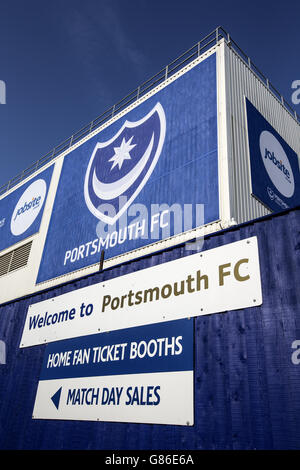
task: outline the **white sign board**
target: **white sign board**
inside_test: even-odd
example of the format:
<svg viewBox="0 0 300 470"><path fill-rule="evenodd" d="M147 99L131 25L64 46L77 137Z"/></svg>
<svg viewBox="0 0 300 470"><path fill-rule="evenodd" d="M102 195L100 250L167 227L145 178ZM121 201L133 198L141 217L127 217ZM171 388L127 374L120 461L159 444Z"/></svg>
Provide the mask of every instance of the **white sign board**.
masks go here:
<svg viewBox="0 0 300 470"><path fill-rule="evenodd" d="M246 239L195 254L73 291L29 306L20 346L25 347L80 336L184 318L262 305L262 296L257 236Z"/></svg>
<svg viewBox="0 0 300 470"><path fill-rule="evenodd" d="M33 419L75 420L124 422L158 424L193 425L194 420L193 411L193 371L130 375L68 379L45 381L39 382L36 400L33 413Z"/></svg>

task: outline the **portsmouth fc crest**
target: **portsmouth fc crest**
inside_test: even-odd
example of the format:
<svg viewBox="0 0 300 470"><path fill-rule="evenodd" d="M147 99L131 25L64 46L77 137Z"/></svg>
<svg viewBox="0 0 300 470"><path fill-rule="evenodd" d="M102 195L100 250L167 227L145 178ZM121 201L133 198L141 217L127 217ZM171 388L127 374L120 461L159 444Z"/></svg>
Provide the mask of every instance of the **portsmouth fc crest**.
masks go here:
<svg viewBox="0 0 300 470"><path fill-rule="evenodd" d="M126 121L120 129L110 140L97 143L90 158L85 177L84 190L85 201L90 212L101 221L110 224L114 224L133 202L148 181L159 159L165 139L166 127L165 113L160 103L157 103L155 107L143 118L135 122ZM110 203L114 209L114 217L109 216L100 209ZM126 202L120 209L119 200L120 196L125 197Z"/></svg>

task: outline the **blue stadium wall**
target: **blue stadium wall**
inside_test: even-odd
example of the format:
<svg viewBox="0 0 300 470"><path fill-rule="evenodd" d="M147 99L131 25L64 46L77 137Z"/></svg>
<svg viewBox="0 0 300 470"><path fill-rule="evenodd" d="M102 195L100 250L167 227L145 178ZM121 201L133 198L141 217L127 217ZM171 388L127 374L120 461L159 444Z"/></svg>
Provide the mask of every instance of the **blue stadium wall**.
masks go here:
<svg viewBox="0 0 300 470"><path fill-rule="evenodd" d="M32 412L44 353L45 345L18 349L28 306L33 302L41 301L79 288L185 256L184 246L179 246L81 279L41 293L0 306L0 339L6 343L7 353L6 364L0 365L0 449L94 449L117 450L164 449L170 450L215 449L300 449L300 365L293 364L291 346L294 340L300 339L300 292L298 288L300 276L300 212L298 208L273 215L264 217L208 236L205 240L204 250L209 249L253 236L258 238L263 298L262 306L203 316L195 318L195 364L194 387L195 425L190 427L183 426L74 421L32 420Z"/></svg>

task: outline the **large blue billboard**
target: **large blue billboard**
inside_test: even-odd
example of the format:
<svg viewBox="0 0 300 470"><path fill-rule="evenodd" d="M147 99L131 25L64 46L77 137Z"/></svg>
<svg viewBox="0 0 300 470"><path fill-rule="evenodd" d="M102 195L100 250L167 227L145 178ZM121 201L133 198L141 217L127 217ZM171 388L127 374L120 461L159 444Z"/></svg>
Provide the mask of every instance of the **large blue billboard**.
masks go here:
<svg viewBox="0 0 300 470"><path fill-rule="evenodd" d="M217 112L216 55L214 54L157 92L65 156L37 281L41 282L99 262L101 251L105 250L105 260L219 219Z"/></svg>
<svg viewBox="0 0 300 470"><path fill-rule="evenodd" d="M248 132L251 174L252 194L268 208L274 212L299 205L300 201L300 178L298 158L296 153L270 124L258 111L246 97L246 105Z"/></svg>
<svg viewBox="0 0 300 470"><path fill-rule="evenodd" d="M30 236L39 231L42 216L53 171L53 165L37 176L21 186L5 197L0 200L0 251L1 251Z"/></svg>

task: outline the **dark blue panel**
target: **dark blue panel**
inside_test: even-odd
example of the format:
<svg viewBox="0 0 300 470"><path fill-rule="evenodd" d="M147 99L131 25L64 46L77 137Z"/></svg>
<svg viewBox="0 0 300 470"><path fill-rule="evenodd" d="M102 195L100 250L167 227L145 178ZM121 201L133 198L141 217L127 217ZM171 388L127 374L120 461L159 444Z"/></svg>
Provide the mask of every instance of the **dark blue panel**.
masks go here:
<svg viewBox="0 0 300 470"><path fill-rule="evenodd" d="M49 344L46 349L40 380L47 380L59 378L88 377L114 375L193 370L193 321L186 319L125 329L70 339ZM88 361L78 364L73 360L75 350L79 351L81 349L90 350ZM68 365L60 365L54 356L70 352ZM131 343L139 344L141 341L142 345L138 348L139 354L135 354L131 347ZM115 345L119 346L116 352ZM151 340L151 346L147 348Z"/></svg>
<svg viewBox="0 0 300 470"><path fill-rule="evenodd" d="M39 229L46 201L54 166L52 165L37 176L11 193L0 201L0 251L1 251L21 241L39 231Z"/></svg>
<svg viewBox="0 0 300 470"><path fill-rule="evenodd" d="M292 343L300 337L300 291L298 287L300 275L300 209L295 210L267 217L208 236L205 241L204 249L209 249L256 235L258 239L263 297L263 305L256 307L203 316L195 318L195 426L173 426L96 422L32 420L32 412L46 346L42 345L21 349L19 346L28 305L89 285L191 254L182 246L131 262L27 298L0 307L0 340L5 341L7 348L7 365L0 365L0 449L169 449L300 449L300 365L292 362Z"/></svg>
<svg viewBox="0 0 300 470"><path fill-rule="evenodd" d="M217 142L216 59L214 54L117 120L98 134L88 140L65 157L52 214L37 283L99 262L101 250L105 248L105 259L110 258L193 228L219 219L218 165ZM204 220L196 219L196 204L204 204ZM184 205L189 205L191 217L186 225L187 217L183 216ZM163 215L161 220L156 214Z"/></svg>
<svg viewBox="0 0 300 470"><path fill-rule="evenodd" d="M251 171L252 191L253 195L257 198L271 210L276 212L285 209L299 205L300 201L300 176L298 158L296 153L261 114L257 110L247 98L246 100L247 118Z"/></svg>

